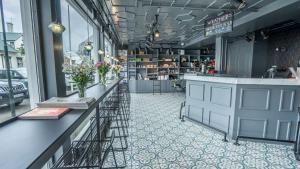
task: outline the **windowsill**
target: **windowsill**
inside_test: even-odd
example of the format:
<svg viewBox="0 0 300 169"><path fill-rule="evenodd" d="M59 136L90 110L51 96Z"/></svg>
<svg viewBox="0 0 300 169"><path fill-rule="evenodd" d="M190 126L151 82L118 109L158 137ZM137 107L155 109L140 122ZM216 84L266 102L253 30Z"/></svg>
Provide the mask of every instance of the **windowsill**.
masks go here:
<svg viewBox="0 0 300 169"><path fill-rule="evenodd" d="M95 110L96 105L100 103L118 84L123 79L113 81L106 87L99 85L95 85L87 90L87 97L96 97L96 102L88 110L73 110L66 114L58 120L18 120L2 127L0 127L0 149L4 152L0 154L0 162L4 168L40 168L57 150L70 136L79 125L89 116L91 112Z"/></svg>

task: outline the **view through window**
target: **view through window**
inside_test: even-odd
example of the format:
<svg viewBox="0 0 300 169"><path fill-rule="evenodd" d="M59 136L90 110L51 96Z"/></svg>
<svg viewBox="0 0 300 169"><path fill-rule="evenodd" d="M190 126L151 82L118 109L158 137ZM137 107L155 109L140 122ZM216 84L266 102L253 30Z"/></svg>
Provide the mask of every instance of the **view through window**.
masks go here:
<svg viewBox="0 0 300 169"><path fill-rule="evenodd" d="M105 54L105 61L111 63L112 61L111 56L112 58L112 45L108 38L105 37L104 40Z"/></svg>
<svg viewBox="0 0 300 169"><path fill-rule="evenodd" d="M71 6L66 0L61 0L61 13L62 23L66 29L63 35L63 42L64 58L65 62L72 64L79 64L81 61L81 57L86 57L93 58L93 51L97 49L94 45L93 40L94 31L93 33L93 24L89 21L87 16L82 15ZM67 90L67 94L70 94L77 90L76 86L71 80L69 75L65 75L66 84ZM92 51L88 51L84 48L87 43L90 43L93 47ZM90 83L93 84L94 82Z"/></svg>
<svg viewBox="0 0 300 169"><path fill-rule="evenodd" d="M21 14L20 4L20 0L3 0L4 20L1 19L0 38L0 123L6 120L30 110L30 104L28 86L27 71L25 62L27 57L24 47L23 34ZM2 24L5 24L6 34L6 41L4 41L3 33ZM4 46L6 43L8 55L9 56L5 56L5 50ZM12 80L10 82L8 79L8 72ZM7 66L5 59L9 59L9 63ZM11 91L12 97L9 97L10 89ZM10 72L7 71L9 66ZM11 85L8 83L11 82Z"/></svg>

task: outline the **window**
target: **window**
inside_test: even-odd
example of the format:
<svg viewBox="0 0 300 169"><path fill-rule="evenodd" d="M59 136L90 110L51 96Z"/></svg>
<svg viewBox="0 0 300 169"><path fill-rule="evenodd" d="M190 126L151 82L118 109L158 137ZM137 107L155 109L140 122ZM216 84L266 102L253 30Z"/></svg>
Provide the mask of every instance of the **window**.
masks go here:
<svg viewBox="0 0 300 169"><path fill-rule="evenodd" d="M0 23L5 24L6 28L5 34L6 36L6 41L4 41L3 31L1 25L0 32L0 57L1 55L0 64L0 123L1 123L9 119L24 113L31 109L30 101L30 97L29 93L28 88L29 83L27 77L27 69L24 63L24 59L28 57L23 47L23 33L21 9L20 0L3 0L4 18ZM9 65L5 64L5 52L4 46L5 42L7 44L7 48L9 63ZM11 78L11 81L9 81L8 75L8 65L10 70L9 74ZM7 28L7 23L11 26L9 30ZM32 30L31 25L25 25L31 28ZM31 62L31 67L35 66ZM35 57L34 55L29 57ZM17 45L22 43L22 45Z"/></svg>
<svg viewBox="0 0 300 169"><path fill-rule="evenodd" d="M17 66L18 68L23 67L23 58L19 57L17 57Z"/></svg>
<svg viewBox="0 0 300 169"><path fill-rule="evenodd" d="M111 63L112 61L111 56L112 58L112 45L110 41L106 36L104 39L105 54L105 61Z"/></svg>
<svg viewBox="0 0 300 169"><path fill-rule="evenodd" d="M12 61L10 60L12 60L10 55L9 57L9 64L10 68L14 68L12 66Z"/></svg>
<svg viewBox="0 0 300 169"><path fill-rule="evenodd" d="M93 27L95 27L85 14L81 14L80 12L75 10L75 8L65 0L61 0L61 14L62 24L65 25L66 30L63 34L63 39L64 61L69 63L72 64L76 64L80 63L82 57L87 57L92 58L92 56L97 47L94 46L93 39L94 31ZM69 76L65 74L65 78L67 90L67 94L70 94L76 91L77 89L74 83L73 84ZM87 43L87 41L91 43L93 47L93 51L87 51L84 47ZM92 81L91 85L94 83Z"/></svg>
<svg viewBox="0 0 300 169"><path fill-rule="evenodd" d="M8 43L12 46L10 47L13 47L14 49L15 46L13 41Z"/></svg>

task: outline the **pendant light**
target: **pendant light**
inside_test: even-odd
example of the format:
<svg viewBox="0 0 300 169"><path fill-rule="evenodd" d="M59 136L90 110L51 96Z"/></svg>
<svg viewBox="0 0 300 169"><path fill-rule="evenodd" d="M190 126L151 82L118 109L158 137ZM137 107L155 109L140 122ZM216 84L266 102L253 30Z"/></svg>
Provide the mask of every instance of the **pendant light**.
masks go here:
<svg viewBox="0 0 300 169"><path fill-rule="evenodd" d="M156 26L156 29L154 33L154 37L157 38L161 37L160 36L160 33L157 28L158 27L158 16L160 15L156 14L155 17L155 21L153 25L154 25L155 28Z"/></svg>
<svg viewBox="0 0 300 169"><path fill-rule="evenodd" d="M160 33L157 29L154 34L155 38L159 38L160 37Z"/></svg>
<svg viewBox="0 0 300 169"><path fill-rule="evenodd" d="M86 41L85 47L84 45L85 50L89 52L93 49L92 42L88 41L87 43Z"/></svg>
<svg viewBox="0 0 300 169"><path fill-rule="evenodd" d="M57 20L57 15L55 21L50 23L48 26L48 27L52 32L56 34L60 34L65 31L65 27ZM57 7L57 3L55 0L54 8L55 12L54 10L55 14L57 14L56 5Z"/></svg>
<svg viewBox="0 0 300 169"><path fill-rule="evenodd" d="M104 51L100 49L99 51L98 49L98 54L103 55L104 53Z"/></svg>
<svg viewBox="0 0 300 169"><path fill-rule="evenodd" d="M89 21L87 16L87 25L88 39L84 47L85 50L89 52L93 49L92 42L90 42L89 37L89 25L88 21Z"/></svg>

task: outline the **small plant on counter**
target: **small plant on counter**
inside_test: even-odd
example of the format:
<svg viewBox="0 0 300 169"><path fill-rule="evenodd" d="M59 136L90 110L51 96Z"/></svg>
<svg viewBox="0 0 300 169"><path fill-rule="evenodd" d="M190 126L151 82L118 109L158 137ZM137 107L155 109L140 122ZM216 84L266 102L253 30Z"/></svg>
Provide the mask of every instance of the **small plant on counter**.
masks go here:
<svg viewBox="0 0 300 169"><path fill-rule="evenodd" d="M102 85L106 85L107 79L106 81L106 76L108 72L109 72L111 68L111 64L106 62L98 62L96 65L96 67L98 71L100 77L100 81Z"/></svg>
<svg viewBox="0 0 300 169"><path fill-rule="evenodd" d="M94 78L95 68L95 67L92 62L92 61L84 57L81 57L82 60L80 64L76 64L64 63L63 66L63 72L67 75L69 75L72 81L72 83L75 83L78 89L79 95L80 98L85 97L85 93L88 83L92 82Z"/></svg>

